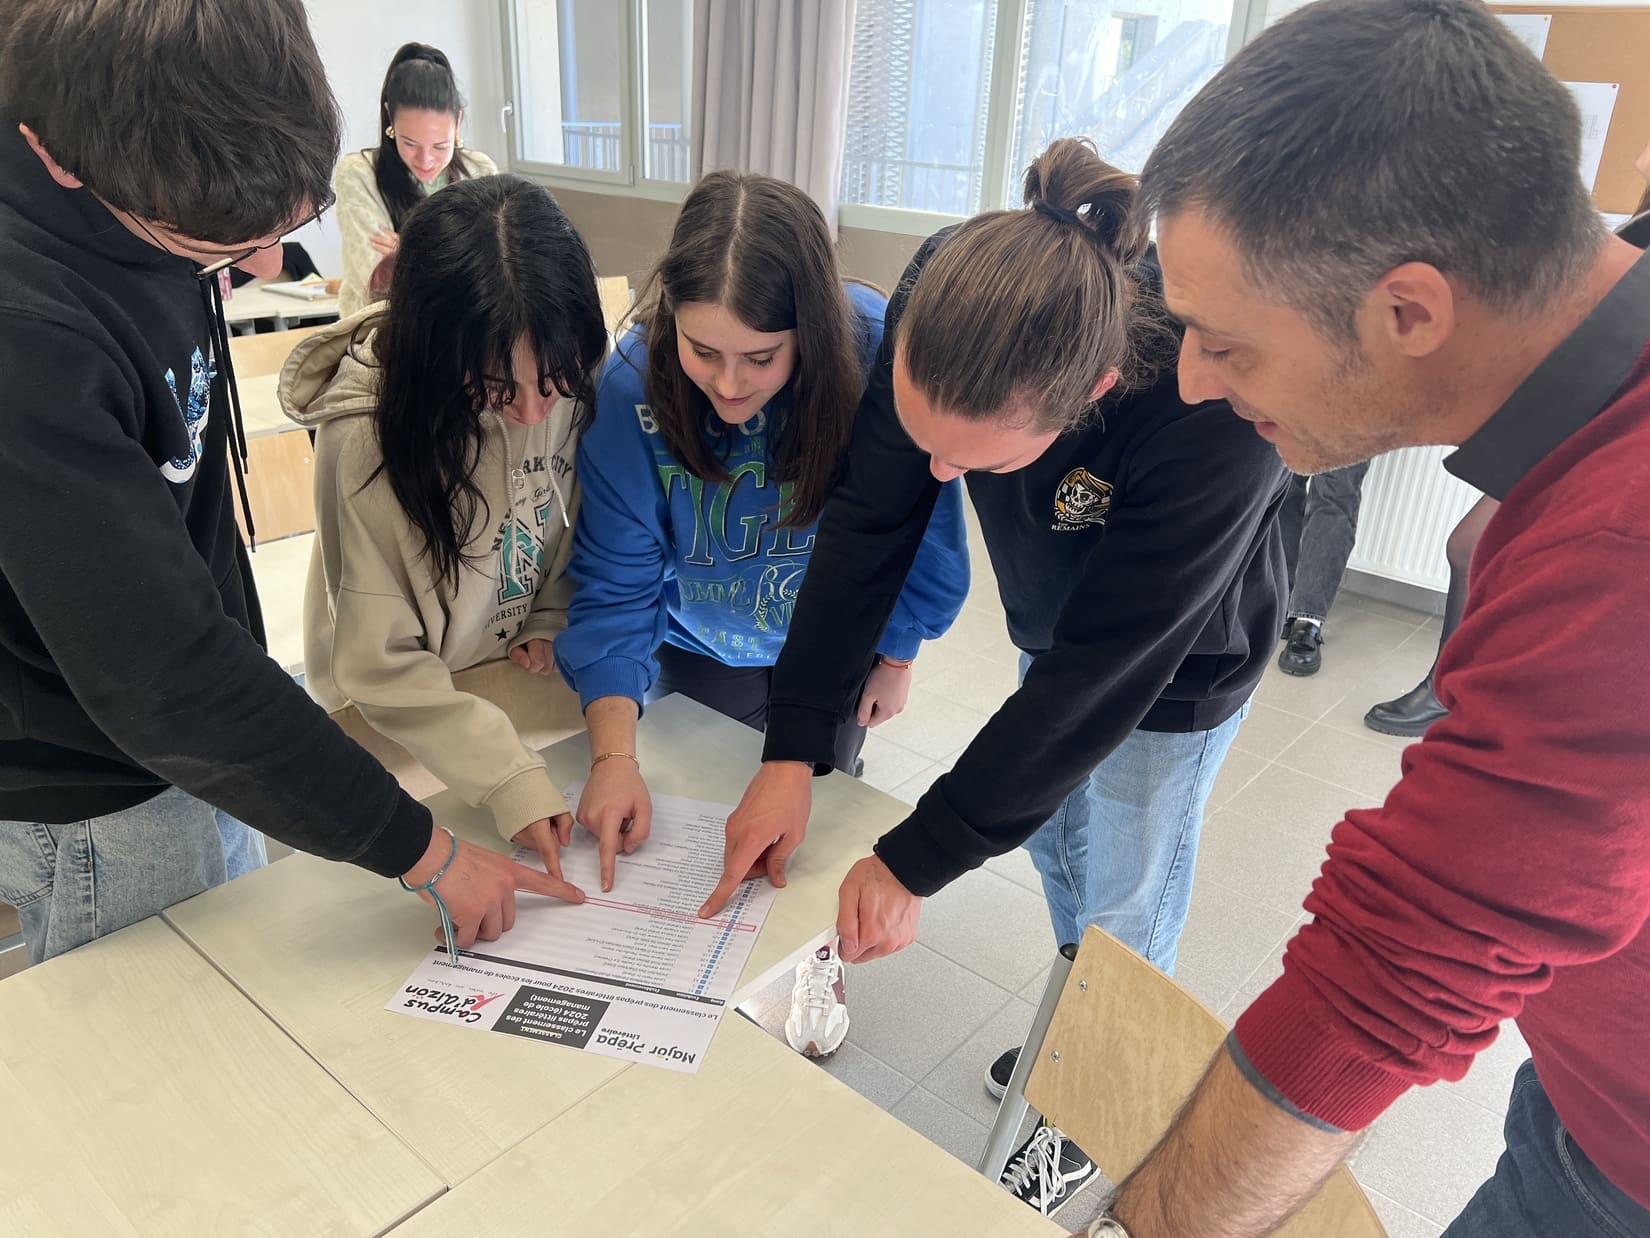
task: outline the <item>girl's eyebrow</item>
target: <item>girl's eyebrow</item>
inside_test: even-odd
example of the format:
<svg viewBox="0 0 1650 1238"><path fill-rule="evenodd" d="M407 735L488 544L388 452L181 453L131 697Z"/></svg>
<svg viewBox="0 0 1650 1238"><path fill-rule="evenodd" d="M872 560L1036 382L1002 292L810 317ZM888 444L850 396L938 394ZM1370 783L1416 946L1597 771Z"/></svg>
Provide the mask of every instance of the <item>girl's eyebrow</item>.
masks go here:
<svg viewBox="0 0 1650 1238"><path fill-rule="evenodd" d="M749 358L775 353L783 344L777 344L766 348L739 354ZM709 352L717 352L721 351L699 342L683 330L682 335L696 348Z"/></svg>

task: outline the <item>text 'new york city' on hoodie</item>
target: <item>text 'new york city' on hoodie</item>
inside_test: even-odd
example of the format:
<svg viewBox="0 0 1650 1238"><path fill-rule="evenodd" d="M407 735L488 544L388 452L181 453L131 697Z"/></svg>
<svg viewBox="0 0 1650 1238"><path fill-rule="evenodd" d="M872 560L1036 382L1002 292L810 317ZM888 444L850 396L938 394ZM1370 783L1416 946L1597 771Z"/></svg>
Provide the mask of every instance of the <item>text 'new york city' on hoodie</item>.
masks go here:
<svg viewBox="0 0 1650 1238"><path fill-rule="evenodd" d="M456 582L437 582L419 532L407 517L383 471L375 421L379 382L373 344L387 307L379 302L299 342L281 372L278 395L286 415L315 432L315 499L317 530L306 589L304 626L306 683L313 696L330 711L352 702L372 727L398 743L470 805L486 807L506 840L537 820L568 811L537 753L525 745L500 706L454 687L452 673L495 660L533 639L551 640L565 628L571 583L566 574L579 495L573 467L578 431L574 402L561 399L537 426L516 425L497 413L483 413L484 439L473 480L482 497Z"/></svg>

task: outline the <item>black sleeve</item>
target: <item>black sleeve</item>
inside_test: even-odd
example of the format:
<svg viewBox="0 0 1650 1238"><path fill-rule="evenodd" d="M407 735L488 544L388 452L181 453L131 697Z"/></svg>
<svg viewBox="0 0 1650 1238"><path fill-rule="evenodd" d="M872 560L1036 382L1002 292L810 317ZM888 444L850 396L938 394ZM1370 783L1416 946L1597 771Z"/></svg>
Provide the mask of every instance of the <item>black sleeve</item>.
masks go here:
<svg viewBox="0 0 1650 1238"><path fill-rule="evenodd" d="M948 772L921 798L911 816L879 840L875 850L906 888L927 897L968 870L1023 843L1142 720L1172 679L1252 555L1266 553L1266 528L1285 476L1275 452L1223 404L1211 404L1168 422L1139 446L1131 462L1125 490L1056 625L1052 648L1036 659L1023 685L999 708Z"/></svg>
<svg viewBox="0 0 1650 1238"><path fill-rule="evenodd" d="M169 486L133 434L139 397L112 357L58 325L4 314L0 373L0 576L82 710L111 741L143 768L284 842L325 858L350 861L390 877L416 864L429 842L431 815L402 792L391 776L335 724L223 609L216 581L194 546ZM222 448L207 451L198 467L226 468Z"/></svg>
<svg viewBox="0 0 1650 1238"><path fill-rule="evenodd" d="M927 240L911 262L889 302L882 341L857 415L843 473L822 513L804 581L772 679L763 759L806 761L821 775L832 768L836 729L854 708L865 671L888 623L926 531L941 487L930 472L928 458L908 439L895 414L892 381L895 329L919 272L946 233Z"/></svg>

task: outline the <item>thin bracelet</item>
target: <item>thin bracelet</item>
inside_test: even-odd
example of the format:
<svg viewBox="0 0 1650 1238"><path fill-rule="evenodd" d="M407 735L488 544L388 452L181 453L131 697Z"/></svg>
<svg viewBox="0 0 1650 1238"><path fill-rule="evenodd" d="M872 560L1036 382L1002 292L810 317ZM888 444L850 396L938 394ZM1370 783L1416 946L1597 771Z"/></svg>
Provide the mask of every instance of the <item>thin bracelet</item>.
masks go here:
<svg viewBox="0 0 1650 1238"><path fill-rule="evenodd" d="M448 833L452 843L452 851L438 871L426 882L418 886L410 886L403 877L397 879L403 890L413 893L429 893L438 910L445 939L446 949L450 960L457 960L458 954L454 925L442 894L435 888L437 882L445 876L458 853L458 841L454 832L446 827L438 827Z"/></svg>
<svg viewBox="0 0 1650 1238"><path fill-rule="evenodd" d="M639 760L637 756L631 753L620 751L614 751L601 754L592 758L591 765L592 770L596 766L605 761L616 758L628 759L635 763L639 770Z"/></svg>
<svg viewBox="0 0 1650 1238"><path fill-rule="evenodd" d="M880 663L895 669L910 669L914 664L914 659L902 659L892 658L886 655L879 654L878 659Z"/></svg>

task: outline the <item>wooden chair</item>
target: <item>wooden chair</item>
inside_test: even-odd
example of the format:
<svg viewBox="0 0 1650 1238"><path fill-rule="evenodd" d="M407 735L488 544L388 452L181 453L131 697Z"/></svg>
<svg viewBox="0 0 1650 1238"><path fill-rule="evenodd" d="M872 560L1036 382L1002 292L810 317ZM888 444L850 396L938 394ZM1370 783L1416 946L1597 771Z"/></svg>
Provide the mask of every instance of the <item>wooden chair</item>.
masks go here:
<svg viewBox="0 0 1650 1238"><path fill-rule="evenodd" d="M632 305L632 292L627 277L598 277L597 282L606 327L610 334L617 335Z"/></svg>
<svg viewBox="0 0 1650 1238"><path fill-rule="evenodd" d="M1224 1024L1171 979L1097 927L1090 927L1070 968L1055 967L1048 996L1058 995L1043 1037L1030 1036L1019 1061L1027 1065L1023 1097L1086 1152L1114 1182L1120 1182L1155 1146L1228 1034ZM1386 1233L1351 1172L1342 1165L1311 1202L1275 1233L1286 1238L1386 1238ZM1012 1121L1017 1129L1024 1106Z"/></svg>
<svg viewBox="0 0 1650 1238"><path fill-rule="evenodd" d="M231 337L229 347L237 379L277 374L295 346L300 340L331 324L327 323L313 326L260 334L253 334Z"/></svg>
<svg viewBox="0 0 1650 1238"><path fill-rule="evenodd" d="M260 544L315 530L313 494L314 458L310 436L303 428L288 420L279 408L276 392L278 374L297 342L321 328L311 327L231 338L230 345L248 439L247 491ZM242 521L237 502L236 519Z"/></svg>
<svg viewBox="0 0 1650 1238"><path fill-rule="evenodd" d="M20 971L28 965L28 959L22 936L18 914L15 908L5 903L0 903L0 980Z"/></svg>

